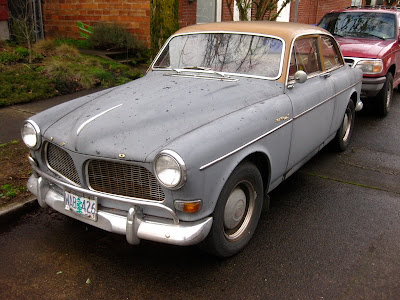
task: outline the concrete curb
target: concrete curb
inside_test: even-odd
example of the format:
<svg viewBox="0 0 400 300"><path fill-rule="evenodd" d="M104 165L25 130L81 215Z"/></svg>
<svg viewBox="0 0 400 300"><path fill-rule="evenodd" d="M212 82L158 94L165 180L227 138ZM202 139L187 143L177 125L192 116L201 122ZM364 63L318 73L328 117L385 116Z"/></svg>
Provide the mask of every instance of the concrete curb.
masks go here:
<svg viewBox="0 0 400 300"><path fill-rule="evenodd" d="M12 219L17 217L22 214L35 208L39 207L37 200L36 202L36 197L32 196L29 197L21 202L13 203L0 207L0 223L5 223L11 220Z"/></svg>

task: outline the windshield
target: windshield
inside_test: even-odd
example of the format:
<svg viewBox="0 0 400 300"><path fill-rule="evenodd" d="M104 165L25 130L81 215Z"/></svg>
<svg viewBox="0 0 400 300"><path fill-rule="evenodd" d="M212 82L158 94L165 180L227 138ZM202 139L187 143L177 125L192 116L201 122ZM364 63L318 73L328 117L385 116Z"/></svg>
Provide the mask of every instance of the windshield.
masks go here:
<svg viewBox="0 0 400 300"><path fill-rule="evenodd" d="M344 13L331 13L326 15L320 22L319 26L329 31L334 35L344 37L374 38L385 39L395 39L395 15L387 13L365 12L346 12Z"/></svg>
<svg viewBox="0 0 400 300"><path fill-rule="evenodd" d="M240 74L275 78L279 77L282 58L283 42L276 38L255 35L224 33L202 33L196 34L181 35L172 38L155 63L153 68L174 69L192 69L222 72L230 74Z"/></svg>

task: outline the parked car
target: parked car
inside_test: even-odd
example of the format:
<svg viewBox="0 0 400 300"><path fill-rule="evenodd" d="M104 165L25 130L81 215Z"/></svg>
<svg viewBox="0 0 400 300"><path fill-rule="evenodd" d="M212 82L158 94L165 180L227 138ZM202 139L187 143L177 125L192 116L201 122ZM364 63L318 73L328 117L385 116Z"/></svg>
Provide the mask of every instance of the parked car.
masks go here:
<svg viewBox="0 0 400 300"><path fill-rule="evenodd" d="M380 7L366 7L362 8L354 7L342 10L333 11L325 15L320 22L319 26L327 30L334 35L340 45L346 62L354 68L358 68L362 70L364 74L362 89L362 96L376 101L379 115L383 117L387 115L390 109L393 97L393 88L400 84L400 45L399 26L400 12L395 8Z"/></svg>
<svg viewBox="0 0 400 300"><path fill-rule="evenodd" d="M25 122L22 131L23 140L30 149L30 162L34 171L28 182L28 189L37 196L40 206L50 207L68 216L105 230L125 235L129 244L137 244L142 239L178 245L200 244L204 249L218 256L225 257L235 254L248 243L256 228L266 194L292 174L330 141L341 151L349 145L354 122L355 111L362 108L360 97L362 71L346 66L336 41L328 32L316 26L270 22L229 22L189 26L180 30L168 40L157 56L144 77L121 86L106 90L65 103L35 115Z"/></svg>

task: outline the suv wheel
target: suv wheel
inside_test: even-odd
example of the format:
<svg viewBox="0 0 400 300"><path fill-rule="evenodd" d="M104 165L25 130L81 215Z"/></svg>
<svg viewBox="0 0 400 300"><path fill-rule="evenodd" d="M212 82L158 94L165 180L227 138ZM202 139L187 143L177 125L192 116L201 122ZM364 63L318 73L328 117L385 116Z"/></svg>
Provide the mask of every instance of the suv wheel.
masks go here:
<svg viewBox="0 0 400 300"><path fill-rule="evenodd" d="M393 97L393 77L391 73L389 72L386 76L386 80L384 85L382 89L378 94L377 97L378 103L378 115L381 117L385 117L388 113L390 109L391 104Z"/></svg>

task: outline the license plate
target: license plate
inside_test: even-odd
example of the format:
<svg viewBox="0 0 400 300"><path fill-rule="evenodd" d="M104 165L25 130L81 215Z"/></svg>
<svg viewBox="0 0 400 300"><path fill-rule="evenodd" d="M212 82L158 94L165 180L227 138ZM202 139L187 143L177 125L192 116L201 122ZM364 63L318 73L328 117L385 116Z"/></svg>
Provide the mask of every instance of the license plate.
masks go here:
<svg viewBox="0 0 400 300"><path fill-rule="evenodd" d="M65 205L65 209L83 217L90 219L97 222L97 198L84 195L79 195L65 191L64 200Z"/></svg>

